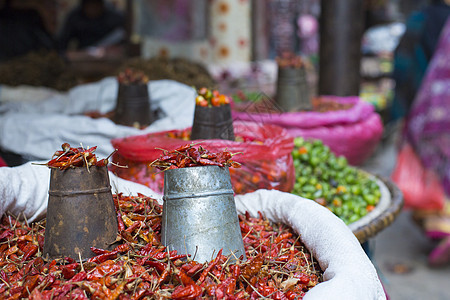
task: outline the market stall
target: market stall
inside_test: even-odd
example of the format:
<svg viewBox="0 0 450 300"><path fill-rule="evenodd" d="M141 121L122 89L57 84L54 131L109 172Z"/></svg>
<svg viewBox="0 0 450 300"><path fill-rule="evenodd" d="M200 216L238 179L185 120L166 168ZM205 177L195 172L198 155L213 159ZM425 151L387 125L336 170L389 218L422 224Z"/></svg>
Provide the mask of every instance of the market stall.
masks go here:
<svg viewBox="0 0 450 300"><path fill-rule="evenodd" d="M102 141L95 134L99 134L97 133L101 131L104 136L104 127L106 123L112 129L117 130L117 128L124 130L124 134L132 135L136 133L143 133L147 130L154 131L150 128L161 121L165 119L157 121L148 127L148 129L144 129L144 131L139 129L114 124L112 121L106 118L94 119L82 115L76 116L70 115L70 112L74 112L78 111L81 112L90 110L85 107L92 108L92 101L88 98L87 98L83 104L83 101L75 102L76 101L71 102L67 101L70 100L70 96L74 96L78 93L85 95L103 95L101 103L105 106L99 106L101 107L105 107L103 111L106 113L111 110L114 106L114 96L111 95L111 86L116 88L115 84L115 80L110 79L106 79L101 83L108 88L101 89L98 84L93 84L89 85L81 86L77 89L70 91L68 95L64 95L67 100L66 105L60 105L58 106L52 105L56 99L50 99L42 102L37 106L33 109L40 108L42 112L50 108L60 113L59 115L53 114L47 114L45 118L57 118L60 122L61 127L68 126L64 129L61 129L61 133L63 138L68 137L72 134L77 138L81 136L86 137L86 134L79 134L78 136L77 130L82 128L82 124L88 122L93 122L90 124L100 124L99 127L94 126L88 129L90 133L95 135L91 138L94 138L88 143L82 143L85 145L91 145ZM246 210L252 210L252 206L251 205L252 201L256 201L256 207L253 209L260 210L265 214L271 214L275 213L273 221L279 221L288 222L289 225L291 221L295 223L298 217L289 217L290 214L295 212L295 210L292 210L292 205L296 206L295 202L303 199L288 193L283 193L274 191L272 192L267 192L260 190L255 193L251 194L246 194L241 196L237 196L236 199L242 199L244 205ZM48 171L45 167L39 166L33 166L29 164L22 168L41 168L39 172L43 173L37 176L33 176L30 181L28 181L26 185L32 189L36 189L41 190L39 193L35 190L28 194L25 194L25 200L25 204L29 201L35 202L34 195L41 195L40 200L36 202L41 204L38 207L39 212L37 216L32 217L28 220L33 221L38 216L42 216L46 208L46 193L48 192L47 187L48 185L43 183L32 183L37 178L38 182L42 180L46 180L48 177ZM5 114L6 118L10 122L15 119L18 115L22 115L22 120L26 120L26 122L38 122L37 125L40 122L46 123L42 119L36 112L23 112L19 113L11 111L15 108L15 109L20 110L20 105L19 106L17 102L12 105L12 110ZM170 89L169 86L180 86L172 82L156 82L162 84L164 88L153 90L151 89L153 83L153 87L156 83L154 82L150 84L150 94L156 97L151 99L158 99L158 95L160 95L162 89L167 93ZM177 121L183 122L182 115L185 114L185 118L186 124L191 124L192 121L193 111L189 112L190 116L189 118L187 113L185 107L180 107L181 109L176 115ZM317 240L318 236L314 235L311 241L310 251L315 252L313 249L320 249L320 246L316 243L320 244L319 239L325 244L327 249L333 249L329 247L329 241L323 239L322 237ZM328 214L332 219L336 219L340 224L344 224L337 218L331 214L330 214L328 209L324 209L319 205L316 204L309 200L307 200L307 206L312 205L313 209L317 209L321 212ZM320 254L317 254L315 258L316 258L318 262L324 265L325 270L330 270L330 264L333 265L332 260L334 259L334 255L324 254L323 253L324 257L329 257L330 261L325 263L326 259L321 261ZM21 151L24 151L24 153L38 153L37 149L41 149L42 153L42 158L49 157L48 153L44 155L45 148L37 147L38 148L28 147L22 144ZM16 197L18 192L20 196L20 194L25 191L20 190L19 192L13 190L15 186L11 185L12 189L10 187L9 192L11 194L3 196L6 199L11 199L14 201L17 199L24 199L20 197ZM99 145L98 153L105 156L110 154L114 150L109 144L108 146L105 140L105 149L101 150ZM32 174L31 170L29 170L24 172L16 178L16 181L19 187L23 185L22 181L27 178L27 173ZM322 230L328 237L328 226L331 226L332 222L324 221L323 225L327 228ZM377 298L382 297L383 293L380 293L379 286L373 297L373 298ZM379 280L372 276L369 280L369 286L375 287L377 284L373 285L373 280L377 281ZM191 93L192 97L190 101L195 102L193 99L195 95L191 89L186 87L185 91ZM73 124L74 119L76 122L74 123L81 124L78 129L73 129ZM299 232L302 236L307 235L308 229L304 228L305 231ZM346 235L348 238L348 232L350 232L346 226L339 225L340 228L346 228L345 230L347 231ZM325 282L332 282L330 277L324 276ZM339 242L337 242L338 247L342 247L342 238L339 238ZM16 211L22 211L21 207L20 206L11 205L17 209ZM344 266L347 264L343 261L344 262L336 263L337 266ZM120 251L118 250L112 250L114 255L118 255ZM283 207L290 207L289 211L283 212ZM353 243L358 240L353 236L349 239L354 241L350 243ZM5 171L14 173L14 169L4 169ZM288 206L282 205L286 201L292 201L292 204L285 204ZM381 212L391 205L388 205L380 208ZM345 272L347 275L353 273L354 271L347 270ZM71 292L76 293L81 291L73 291L70 289L66 291L66 293ZM161 199L160 196L151 192L157 199ZM90 92L97 92L95 93L85 93L88 87ZM45 292L45 290L37 290L35 293ZM117 134L118 131L110 131L111 134ZM173 125L172 120L167 120L164 122L168 122ZM262 137L258 138L263 140L268 137L260 136ZM238 123L236 123L234 128L239 128ZM125 189L135 189L132 187L125 187ZM367 287L364 287L365 292L363 293L366 294L367 292ZM53 144L57 142L53 136ZM187 143L183 139L179 139L183 143ZM20 294L24 293L23 289L20 289ZM135 230L135 227L131 227L130 231ZM314 293L312 289L311 292L307 292L311 295ZM38 128L40 127L35 125L31 128ZM338 234L334 236L335 238L341 236ZM61 97L61 94L57 94L56 97ZM242 136L242 132L241 134L237 134L237 137ZM288 151L292 151L292 144L291 146ZM323 250L327 253L332 250ZM61 115L61 112L68 114L66 115ZM239 207L239 202L236 202L238 209ZM176 98L175 101L179 101L180 98ZM244 134L247 130L241 130ZM6 125L9 123L8 122L2 123ZM172 95L172 90L168 95ZM273 166L273 171L277 167ZM13 180L14 180L14 176L10 176ZM318 230L314 230L317 234L318 234ZM360 247L357 251L362 251ZM306 239L305 244L309 243ZM250 125L244 128L248 129ZM211 143L207 145L212 145L215 143ZM70 126L71 130L67 130ZM256 142L260 144L260 141L256 141ZM282 200L284 199L292 199L290 200ZM28 204L27 207L32 208ZM33 257L31 253L29 257ZM339 260L343 258L335 258ZM340 284L335 281L338 286ZM165 104L165 101L160 104ZM273 132L274 128L270 130ZM41 192L43 188L44 193ZM315 214L312 212L311 216ZM335 253L340 252L336 250ZM78 271L72 270L76 273ZM79 99L83 99L80 96ZM24 109L30 109L29 107ZM258 174L257 170L255 174ZM295 215L299 215L296 212ZM298 225L290 225L292 226L296 226ZM345 251L348 251L347 247ZM360 293L357 290L356 293ZM37 132L35 135L38 136ZM168 94L163 94L161 95L166 95ZM279 130L284 130L280 128ZM155 146L153 144L153 149ZM245 151L245 146L243 150ZM304 208L302 210L302 215ZM243 213L245 211L240 211ZM83 269L85 266L83 264ZM73 278L78 278L77 276ZM343 278L344 282L346 280ZM351 258L354 259L354 256ZM175 293L175 290L172 291ZM354 291L351 291L352 294ZM388 225L386 222L386 226ZM126 251L123 253L127 253ZM98 267L100 268L100 264ZM70 277L70 275L66 275ZM317 285L318 287L321 285ZM359 290L359 288L355 289ZM251 200L256 199L258 200ZM20 126L17 127L20 128ZM47 173L47 175L44 174ZM85 267L88 268L88 266ZM304 225L299 225L300 226Z"/></svg>
<svg viewBox="0 0 450 300"><path fill-rule="evenodd" d="M29 55L0 66L0 150L19 156L23 161L14 168L0 167L0 298L60 299L141 299L150 298L183 299L211 298L224 299L387 299L376 270L361 246L393 222L403 206L402 194L390 180L357 168L372 154L381 138L383 125L373 106L357 96L318 95L313 59L296 55L298 39L315 41L302 29L315 19L298 18L299 6L293 1L267 0L264 5L250 1L227 0L223 1L169 1L162 3L118 1L128 14L127 33L128 48L92 49L84 53L68 52L69 65L55 53ZM264 16L271 15L269 36L250 36L263 31ZM131 57L129 42L141 47L142 57ZM27 78L19 78L24 71L33 70ZM251 55L258 56L259 62L251 63ZM255 44L263 45L255 52Z"/></svg>

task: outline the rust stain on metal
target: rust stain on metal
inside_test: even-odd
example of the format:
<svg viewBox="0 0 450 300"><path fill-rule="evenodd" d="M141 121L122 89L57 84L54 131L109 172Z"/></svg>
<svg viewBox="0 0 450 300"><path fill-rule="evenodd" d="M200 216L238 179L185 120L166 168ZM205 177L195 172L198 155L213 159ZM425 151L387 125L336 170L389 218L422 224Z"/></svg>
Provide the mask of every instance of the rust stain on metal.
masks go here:
<svg viewBox="0 0 450 300"><path fill-rule="evenodd" d="M117 235L117 220L106 166L104 169L95 167L88 172L85 168L76 168L63 171L52 169L52 173L49 191L49 202L47 214L47 225L43 253L51 259L67 256L78 259L80 254L83 261L95 255L89 248L96 245L109 248L108 242L114 239ZM110 224L116 224L112 229Z"/></svg>

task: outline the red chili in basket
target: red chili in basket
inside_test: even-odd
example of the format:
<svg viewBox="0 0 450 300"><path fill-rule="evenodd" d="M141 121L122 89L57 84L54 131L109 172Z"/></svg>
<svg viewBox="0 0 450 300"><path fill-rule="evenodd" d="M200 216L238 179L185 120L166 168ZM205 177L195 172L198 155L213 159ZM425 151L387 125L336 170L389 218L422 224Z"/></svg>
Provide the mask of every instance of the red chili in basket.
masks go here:
<svg viewBox="0 0 450 300"><path fill-rule="evenodd" d="M209 298L256 299L264 297L274 299L302 299L306 292L321 281L322 272L317 264L293 233L283 224L272 224L260 214L257 218L247 214L239 216L247 259L247 261L227 265L227 258L220 251L212 261L202 264L194 261L184 255L179 255L174 251L169 251L160 243L160 229L162 206L154 199L141 195L134 197L119 194L114 196L114 202L120 218L124 220L120 234L126 232L135 243L122 239L121 243L112 250L91 248L97 256L81 264L77 258L66 258L62 260L44 263L42 256L42 246L38 241L43 238L45 230L45 220L29 225L5 214L0 221L0 235L3 239L0 248L0 299L17 299L21 298L40 299L142 299L146 297L181 299L205 299Z"/></svg>
<svg viewBox="0 0 450 300"><path fill-rule="evenodd" d="M94 153L98 146L88 148L78 147L72 147L67 143L62 143L62 150L55 151L52 157L53 158L44 165L48 166L50 168L58 168L64 170L71 168L80 167L86 167L89 171L89 167L94 166L100 167L107 166L109 162L108 159L112 154L106 158L98 160Z"/></svg>
<svg viewBox="0 0 450 300"><path fill-rule="evenodd" d="M152 162L150 166L154 167L160 170L175 169L179 168L203 166L214 165L222 167L230 167L239 168L240 164L230 159L238 153L233 154L227 151L216 153L211 152L204 148L200 145L196 146L195 144L187 144L171 151L163 150L161 157Z"/></svg>

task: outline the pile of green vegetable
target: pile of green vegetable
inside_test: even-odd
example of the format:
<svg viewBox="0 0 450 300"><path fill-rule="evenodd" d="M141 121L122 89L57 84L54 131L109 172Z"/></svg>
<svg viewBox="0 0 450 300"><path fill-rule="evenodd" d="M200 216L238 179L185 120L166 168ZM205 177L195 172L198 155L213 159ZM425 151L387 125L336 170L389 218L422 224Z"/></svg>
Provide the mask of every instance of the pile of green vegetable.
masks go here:
<svg viewBox="0 0 450 300"><path fill-rule="evenodd" d="M299 137L294 139L294 145L293 156L296 175L296 182L292 193L307 198L312 199L328 208L339 217L347 224L352 223L364 216L369 212L373 210L380 200L381 194L378 184L364 172L348 165L346 158L342 156L338 157L330 151L328 147L318 140L307 141Z"/></svg>

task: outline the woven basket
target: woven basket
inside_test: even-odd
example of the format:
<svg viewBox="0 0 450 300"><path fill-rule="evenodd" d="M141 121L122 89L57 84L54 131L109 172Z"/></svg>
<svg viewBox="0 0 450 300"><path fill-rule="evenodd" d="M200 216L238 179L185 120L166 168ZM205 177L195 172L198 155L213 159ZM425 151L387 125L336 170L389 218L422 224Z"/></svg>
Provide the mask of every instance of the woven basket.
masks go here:
<svg viewBox="0 0 450 300"><path fill-rule="evenodd" d="M382 195L379 203L373 211L354 223L349 224L350 228L361 243L365 242L393 223L394 221L401 211L403 206L403 196L400 190L391 180L377 176L372 175L379 185Z"/></svg>

